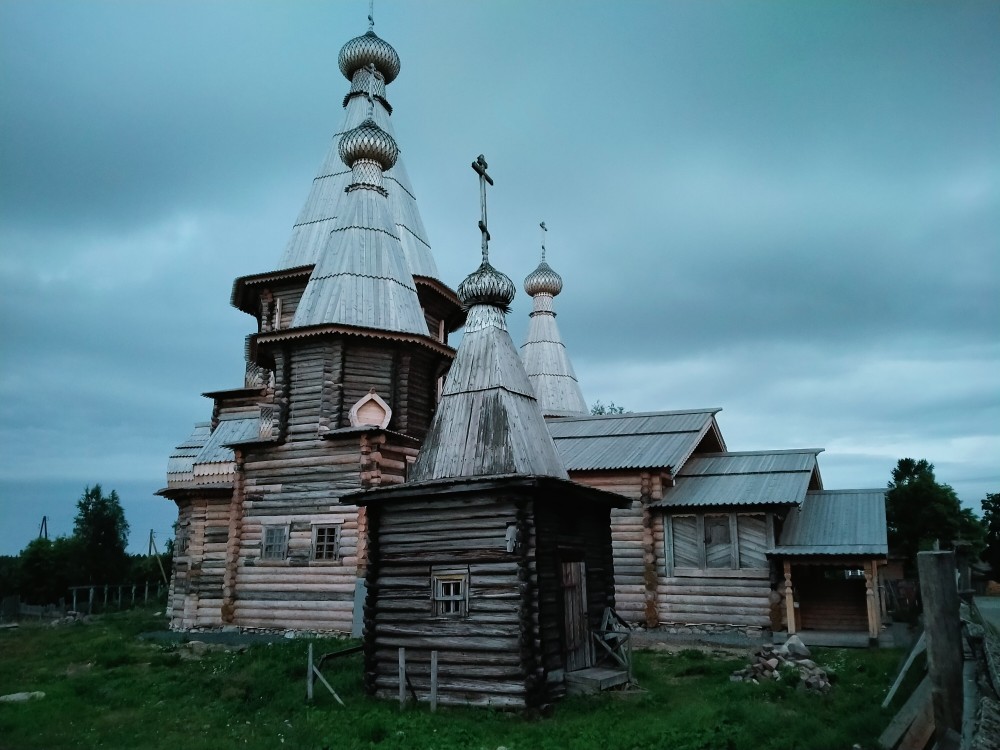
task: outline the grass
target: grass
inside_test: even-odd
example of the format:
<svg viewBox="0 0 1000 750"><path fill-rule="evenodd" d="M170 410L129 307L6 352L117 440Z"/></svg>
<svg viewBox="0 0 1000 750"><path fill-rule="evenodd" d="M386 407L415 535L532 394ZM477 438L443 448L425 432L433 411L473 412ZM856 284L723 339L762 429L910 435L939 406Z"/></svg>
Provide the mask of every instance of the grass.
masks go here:
<svg viewBox="0 0 1000 750"><path fill-rule="evenodd" d="M362 695L360 654L326 664L324 674L348 705L342 709L319 684L314 705L304 703L305 642L300 639L252 646L243 652L208 652L199 661L182 658L187 648L137 639L139 632L164 628L164 621L147 612L108 615L90 623L58 627L31 625L0 632L0 694L32 690L45 691L46 698L21 704L0 704L0 748L164 748L193 750L227 748L402 748L542 750L550 748L713 750L841 750L857 743L869 749L892 715L878 708L902 657L900 651L820 650L813 657L836 674L833 690L825 697L797 690L791 681L758 685L728 682L730 672L746 664L742 657L693 651L637 653L635 674L645 693L573 697L559 703L552 717L543 719L486 710L444 708L432 715L424 705L400 712L396 703L372 700ZM317 653L342 648L344 641L317 640Z"/></svg>

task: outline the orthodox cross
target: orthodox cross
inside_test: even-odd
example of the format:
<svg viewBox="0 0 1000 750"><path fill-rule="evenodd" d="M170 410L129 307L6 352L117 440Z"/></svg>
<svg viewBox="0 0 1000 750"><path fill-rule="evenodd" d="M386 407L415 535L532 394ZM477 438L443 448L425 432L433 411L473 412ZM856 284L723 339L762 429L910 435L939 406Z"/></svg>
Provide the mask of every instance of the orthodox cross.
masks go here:
<svg viewBox="0 0 1000 750"><path fill-rule="evenodd" d="M545 251L546 253L545 238L547 233L547 229L546 225L543 220L539 225L542 231L541 238L541 261L544 262L545 260Z"/></svg>
<svg viewBox="0 0 1000 750"><path fill-rule="evenodd" d="M369 0L369 12L368 16L369 28L369 32L373 32L374 25L373 14L373 8L374 0Z"/></svg>
<svg viewBox="0 0 1000 750"><path fill-rule="evenodd" d="M476 171L480 178L481 218L478 225L482 233L482 254L484 263L488 263L488 243L490 236L488 231L487 218L486 184L493 185L494 181L486 172L488 165L483 155L479 155L471 166Z"/></svg>

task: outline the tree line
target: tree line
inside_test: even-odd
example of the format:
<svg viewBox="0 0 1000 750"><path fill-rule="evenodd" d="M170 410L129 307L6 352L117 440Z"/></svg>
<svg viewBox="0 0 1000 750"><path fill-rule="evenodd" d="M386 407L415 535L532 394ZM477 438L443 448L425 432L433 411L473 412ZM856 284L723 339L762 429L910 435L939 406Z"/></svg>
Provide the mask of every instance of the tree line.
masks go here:
<svg viewBox="0 0 1000 750"><path fill-rule="evenodd" d="M77 510L72 534L51 539L40 537L28 543L17 556L0 556L0 596L18 594L24 602L32 604L49 604L68 598L70 586L136 584L153 583L171 575L172 541L160 555L128 555L127 548L129 525L116 490L105 494L100 484L86 487L76 504Z"/></svg>

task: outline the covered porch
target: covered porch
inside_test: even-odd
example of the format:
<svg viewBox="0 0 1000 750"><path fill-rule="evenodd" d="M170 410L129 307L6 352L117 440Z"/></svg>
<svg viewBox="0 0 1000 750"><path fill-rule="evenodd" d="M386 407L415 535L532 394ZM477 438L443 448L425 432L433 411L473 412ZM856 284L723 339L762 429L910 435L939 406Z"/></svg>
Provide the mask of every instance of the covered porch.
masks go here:
<svg viewBox="0 0 1000 750"><path fill-rule="evenodd" d="M887 547L883 490L856 490L852 491L816 491L808 493L802 505L788 514L781 535L781 542L771 554L782 575L779 590L783 597L785 633L789 635L799 633L863 634L871 645L878 642L886 617L886 605L880 588L880 567L886 565Z"/></svg>

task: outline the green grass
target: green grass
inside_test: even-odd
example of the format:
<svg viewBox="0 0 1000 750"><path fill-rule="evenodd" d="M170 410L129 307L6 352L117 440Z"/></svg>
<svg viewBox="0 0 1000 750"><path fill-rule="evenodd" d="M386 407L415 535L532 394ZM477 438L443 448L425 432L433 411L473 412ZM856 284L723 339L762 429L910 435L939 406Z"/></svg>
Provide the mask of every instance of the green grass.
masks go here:
<svg viewBox="0 0 1000 750"><path fill-rule="evenodd" d="M869 749L891 716L878 707L901 659L900 651L819 650L814 660L836 671L834 687L826 697L798 691L791 682L758 685L728 682L729 672L746 664L742 658L696 651L637 653L635 674L645 693L575 697L559 702L552 717L543 719L486 710L444 708L432 715L425 705L400 712L396 703L371 700L362 694L360 654L326 664L324 674L348 705L342 709L318 683L315 704L306 706L304 695L306 641L298 640L254 646L243 652L210 652L197 662L180 658L184 648L137 639L138 632L164 628L164 621L144 612L108 615L93 622L56 628L28 625L0 632L0 694L30 690L45 691L45 699L19 704L0 704L0 748L184 748L188 750L231 748L406 748L535 750L549 748L719 750L840 750L858 742ZM344 641L315 641L317 654L343 647Z"/></svg>

